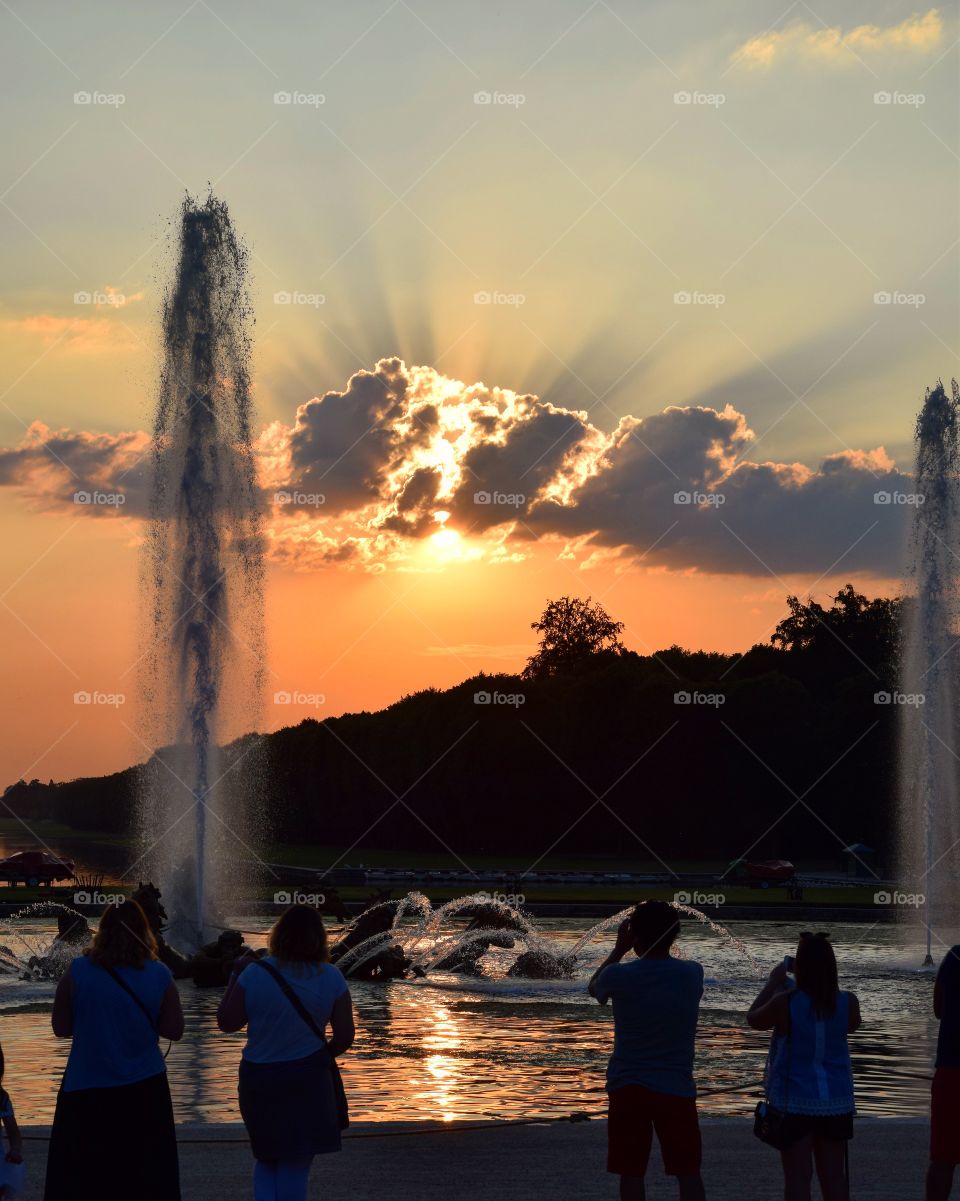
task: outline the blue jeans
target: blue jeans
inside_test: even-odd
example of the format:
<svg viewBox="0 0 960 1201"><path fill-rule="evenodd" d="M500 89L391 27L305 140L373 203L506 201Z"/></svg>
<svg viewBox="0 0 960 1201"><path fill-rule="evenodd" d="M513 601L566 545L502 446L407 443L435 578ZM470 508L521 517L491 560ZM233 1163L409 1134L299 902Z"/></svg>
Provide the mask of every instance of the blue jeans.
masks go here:
<svg viewBox="0 0 960 1201"><path fill-rule="evenodd" d="M254 1169L254 1201L307 1201L309 1174L313 1156L289 1160L257 1160Z"/></svg>

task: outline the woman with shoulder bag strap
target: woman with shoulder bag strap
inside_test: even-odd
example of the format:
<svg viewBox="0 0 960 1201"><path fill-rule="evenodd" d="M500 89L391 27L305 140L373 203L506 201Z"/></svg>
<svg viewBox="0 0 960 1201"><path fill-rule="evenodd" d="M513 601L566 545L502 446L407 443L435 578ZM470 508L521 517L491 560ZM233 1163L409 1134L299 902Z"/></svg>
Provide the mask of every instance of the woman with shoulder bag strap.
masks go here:
<svg viewBox="0 0 960 1201"><path fill-rule="evenodd" d="M848 1036L862 1024L857 996L839 989L836 957L825 934L801 934L793 966L796 988L787 989L787 962L779 963L748 1012L748 1023L753 1029L775 1031L767 1071L766 1102L758 1106L755 1128L758 1137L780 1150L785 1180L785 1201L810 1201L812 1173L815 1167L824 1201L849 1201L848 1144L853 1135L854 1095Z"/></svg>
<svg viewBox="0 0 960 1201"><path fill-rule="evenodd" d="M355 1033L352 1002L345 977L328 960L327 936L320 914L311 906L295 905L285 911L270 932L268 956L247 955L238 962L216 1015L220 1029L229 1033L247 1027L247 1040L239 1067L239 1104L255 1158L254 1201L305 1201L313 1156L341 1150L340 1131L347 1126L346 1098L335 1058L351 1047ZM328 1041L324 1032L328 1022L332 1032Z"/></svg>
<svg viewBox="0 0 960 1201"><path fill-rule="evenodd" d="M172 1101L159 1039L180 1040L185 1024L178 993L170 971L157 957L157 945L141 907L130 899L103 912L93 944L72 962L57 986L51 1021L55 1036L73 1040L57 1101L47 1160L44 1201L88 1201L105 1196L128 1196L139 1201L178 1201L180 1194L178 1157Z"/></svg>

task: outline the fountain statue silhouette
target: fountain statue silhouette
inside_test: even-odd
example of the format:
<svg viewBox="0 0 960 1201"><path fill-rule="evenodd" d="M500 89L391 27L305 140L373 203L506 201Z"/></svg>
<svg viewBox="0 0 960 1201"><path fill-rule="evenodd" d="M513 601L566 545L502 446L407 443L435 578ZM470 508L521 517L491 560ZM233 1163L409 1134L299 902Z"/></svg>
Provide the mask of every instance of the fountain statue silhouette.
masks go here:
<svg viewBox="0 0 960 1201"><path fill-rule="evenodd" d="M414 979L440 973L496 979L500 973L513 979L570 980L589 974L598 953L590 945L632 914L632 905L593 924L571 944L557 943L525 912L483 892L465 895L434 908L425 894L412 892L397 900L384 901L369 907L345 926L331 948L331 959L347 977L379 981L402 978ZM52 901L28 906L0 921L0 974L34 981L57 980L93 937L85 917L70 907ZM762 974L758 963L742 941L697 908L672 901L677 913L690 916L720 938L723 945L747 960L755 974ZM55 938L37 931L37 919L55 914L59 927ZM150 885L142 886L134 898L149 908ZM483 958L491 951L504 953L504 968ZM161 959L174 954L161 936ZM190 961L183 959L183 969L174 975L192 975ZM220 976L195 982L223 985L224 979ZM507 964L506 951L515 952ZM467 919L465 928L453 925Z"/></svg>
<svg viewBox="0 0 960 1201"><path fill-rule="evenodd" d="M463 974L482 974L480 961L490 948L521 949L506 972L509 976L543 979L572 978L580 974L589 958L588 946L602 934L616 927L633 913L633 905L603 919L584 932L571 947L557 945L521 910L481 892L457 898L434 909L426 895L413 891L398 901L385 901L365 911L349 925L330 956L346 976L410 975L421 977L440 970ZM761 967L742 941L697 908L677 902L671 903L678 912L690 916L716 934L730 949L745 957L758 975ZM362 938L352 936L365 923L385 926ZM448 923L464 916L471 919L465 929L450 929ZM378 913L390 920L372 921Z"/></svg>

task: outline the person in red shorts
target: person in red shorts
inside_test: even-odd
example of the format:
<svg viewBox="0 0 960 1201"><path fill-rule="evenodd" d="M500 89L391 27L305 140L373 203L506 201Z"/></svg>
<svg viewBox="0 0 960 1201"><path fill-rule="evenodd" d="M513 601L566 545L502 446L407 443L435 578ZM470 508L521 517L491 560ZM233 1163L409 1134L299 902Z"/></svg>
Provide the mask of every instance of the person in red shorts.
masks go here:
<svg viewBox="0 0 960 1201"><path fill-rule="evenodd" d="M955 1167L960 1161L960 946L954 946L946 954L939 968L934 989L934 1014L940 1022L935 1073L931 1093L931 1128L930 1159L926 1181L926 1201L947 1201L951 1192Z"/></svg>
<svg viewBox="0 0 960 1201"><path fill-rule="evenodd" d="M588 990L602 1004L613 1001L614 1047L607 1071L609 1106L608 1135L608 1171L620 1176L620 1201L645 1201L644 1180L656 1131L666 1174L677 1177L680 1201L706 1201L701 1170L701 1143L693 1075L694 1046L700 999L703 991L703 966L671 955L670 950L681 928L676 910L663 901L643 901L618 930L615 947L591 979ZM635 956L621 963L632 950Z"/></svg>

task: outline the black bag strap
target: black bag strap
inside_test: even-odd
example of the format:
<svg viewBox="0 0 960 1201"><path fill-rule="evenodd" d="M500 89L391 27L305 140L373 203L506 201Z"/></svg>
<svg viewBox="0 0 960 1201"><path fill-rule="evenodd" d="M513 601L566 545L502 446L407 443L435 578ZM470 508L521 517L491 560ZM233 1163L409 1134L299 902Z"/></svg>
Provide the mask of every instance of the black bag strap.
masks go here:
<svg viewBox="0 0 960 1201"><path fill-rule="evenodd" d="M282 974L272 965L266 962L261 957L251 961L264 969L276 982L296 1012L319 1040L327 1047L327 1041L323 1031L319 1025L306 1008Z"/></svg>
<svg viewBox="0 0 960 1201"><path fill-rule="evenodd" d="M797 989L794 989L787 992L786 1008L787 1012L787 1049L786 1072L784 1104L784 1110L788 1112L790 1080L792 1065L792 1014L791 1010L792 998Z"/></svg>
<svg viewBox="0 0 960 1201"><path fill-rule="evenodd" d="M113 967L101 962L97 965L104 969L124 992L128 994L145 1016L155 1034L159 1033L156 1021L141 998L127 983Z"/></svg>

